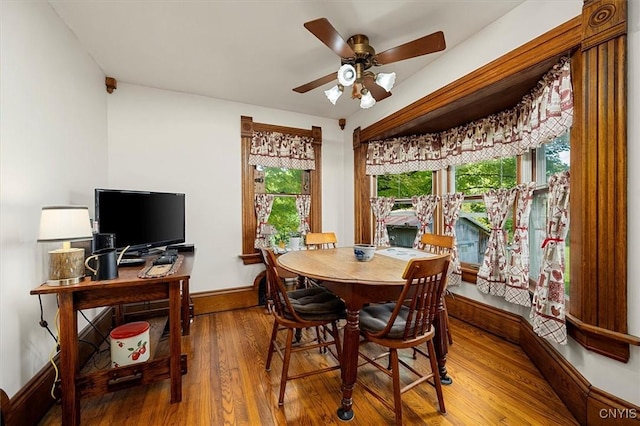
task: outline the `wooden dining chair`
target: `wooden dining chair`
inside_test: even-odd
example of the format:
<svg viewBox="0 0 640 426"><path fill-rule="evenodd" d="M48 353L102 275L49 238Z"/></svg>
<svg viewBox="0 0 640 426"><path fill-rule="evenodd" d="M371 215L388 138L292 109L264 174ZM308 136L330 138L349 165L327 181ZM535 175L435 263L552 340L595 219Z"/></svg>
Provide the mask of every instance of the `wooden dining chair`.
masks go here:
<svg viewBox="0 0 640 426"><path fill-rule="evenodd" d="M433 254L452 254L455 242L453 236L428 233L425 233L421 238L421 243L423 247L423 250ZM449 346L453 344L452 336L449 325L448 312L444 296L448 293L446 287L443 297L443 306L445 313L444 318Z"/></svg>
<svg viewBox="0 0 640 426"><path fill-rule="evenodd" d="M276 268L276 259L274 253L267 249L261 249L267 272L267 304L270 312L274 318L274 323L270 340L265 368L270 371L274 352L278 353L283 362L279 394L278 404L283 405L287 381L335 370L340 369L340 361L342 354L342 349L337 325L337 321L346 317L345 305L342 300L324 288L318 287L305 288L291 291L286 290ZM329 353L335 360L335 364L293 375L289 375L289 367L292 353L319 348L322 353ZM306 328L315 329L315 338L293 344L296 330L301 330ZM281 331L287 331L284 343L278 342L278 337ZM334 346L335 352L322 350ZM326 334L331 336L330 341L325 338ZM323 332L319 330L323 326Z"/></svg>
<svg viewBox="0 0 640 426"><path fill-rule="evenodd" d="M337 235L333 232L324 232L320 233L307 233L305 239L305 244L308 249L317 249L336 248L337 244Z"/></svg>
<svg viewBox="0 0 640 426"><path fill-rule="evenodd" d="M450 254L445 254L434 257L413 259L408 263L402 278L406 280L398 301L381 304L373 304L360 310L360 327L363 338L361 345L371 342L389 350L378 356L372 357L364 353L361 346L360 357L387 375L391 377L393 385L393 402L370 387L359 378L358 382L362 387L395 413L396 425L402 425L402 404L401 395L421 383L426 382L434 385L439 404L439 410L442 414L446 412L434 344L435 328L432 321L437 313L439 301L446 285L447 273L450 261ZM420 372L398 357L398 349L407 349L412 347L419 353L428 357L431 371L427 374ZM401 388L399 368L401 364L418 377ZM390 356L390 367L380 364L377 360L386 356ZM420 349L420 345L426 343L428 354Z"/></svg>

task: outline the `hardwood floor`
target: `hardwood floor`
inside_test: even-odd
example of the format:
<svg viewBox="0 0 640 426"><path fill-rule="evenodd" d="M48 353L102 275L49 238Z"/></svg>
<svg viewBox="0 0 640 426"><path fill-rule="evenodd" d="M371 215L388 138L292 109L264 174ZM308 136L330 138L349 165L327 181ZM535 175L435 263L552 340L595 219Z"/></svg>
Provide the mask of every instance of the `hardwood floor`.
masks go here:
<svg viewBox="0 0 640 426"><path fill-rule="evenodd" d="M339 370L288 382L283 408L278 406L277 398L282 362L276 355L270 373L264 370L266 351L273 320L261 307L196 316L191 328L191 335L183 338L183 350L188 356L188 374L183 377L183 399L181 403L170 404L169 380L116 392L105 396L81 400L81 421L86 425L283 425L341 425L335 414L341 398ZM403 394L403 417L406 425L428 424L433 425L577 425L576 421L519 347L451 317L450 325L455 342L449 351L447 366L454 383L443 388L447 414L443 416L437 410L437 401L433 387L425 384ZM356 386L354 393L355 417L350 425L394 424L394 414L369 394ZM331 355L313 352L296 354L291 364L292 371L320 363L332 363ZM387 377L371 367L361 367L358 378L378 387L390 386ZM57 425L61 423L61 407L57 405L48 412L41 425ZM428 366L427 360L419 359L416 366ZM409 360L412 353L408 350L404 357Z"/></svg>

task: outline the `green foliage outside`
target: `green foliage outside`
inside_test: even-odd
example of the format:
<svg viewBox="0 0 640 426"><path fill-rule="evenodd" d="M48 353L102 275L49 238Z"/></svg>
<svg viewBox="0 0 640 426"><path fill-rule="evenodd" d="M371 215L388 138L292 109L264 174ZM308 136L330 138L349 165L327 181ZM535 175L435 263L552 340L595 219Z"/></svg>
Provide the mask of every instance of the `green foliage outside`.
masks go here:
<svg viewBox="0 0 640 426"><path fill-rule="evenodd" d="M278 232L275 236L275 243L283 242L288 243L290 235L297 234L300 222L297 213L295 203L295 197L291 196L275 196L271 213L269 217L268 223L275 227ZM300 194L302 186L302 174L305 173L301 170L274 168L265 168L265 188L267 193L276 194L291 195Z"/></svg>
<svg viewBox="0 0 640 426"><path fill-rule="evenodd" d="M377 177L377 192L378 196L391 197L398 199L405 199L410 198L415 195L425 195L432 194L432 189L433 171L415 171L401 174L391 175L382 175ZM407 207L401 204L396 204L393 208L394 210Z"/></svg>

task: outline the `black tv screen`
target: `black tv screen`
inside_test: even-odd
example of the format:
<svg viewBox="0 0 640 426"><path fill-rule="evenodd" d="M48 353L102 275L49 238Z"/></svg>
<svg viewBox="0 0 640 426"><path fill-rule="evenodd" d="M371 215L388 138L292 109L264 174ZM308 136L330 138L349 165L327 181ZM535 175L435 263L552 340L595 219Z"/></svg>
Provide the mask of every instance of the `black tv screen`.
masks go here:
<svg viewBox="0 0 640 426"><path fill-rule="evenodd" d="M185 242L185 193L173 193L104 189L95 189L95 219L100 233L114 233L116 246L120 250L130 246L126 253L143 254L152 248Z"/></svg>

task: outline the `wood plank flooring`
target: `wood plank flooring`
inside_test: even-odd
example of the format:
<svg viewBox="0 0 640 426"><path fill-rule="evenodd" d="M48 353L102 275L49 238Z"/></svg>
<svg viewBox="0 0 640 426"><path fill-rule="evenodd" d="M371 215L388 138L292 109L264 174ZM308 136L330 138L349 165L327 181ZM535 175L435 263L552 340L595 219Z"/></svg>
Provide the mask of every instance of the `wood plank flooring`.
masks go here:
<svg viewBox="0 0 640 426"><path fill-rule="evenodd" d="M188 356L188 374L183 377L183 399L181 403L170 404L169 379L147 386L141 386L81 401L81 420L84 425L168 426L173 425L341 425L335 414L341 398L339 370L288 382L283 408L278 406L277 400L282 362L276 355L270 373L264 367L272 319L261 307L212 314L197 316L192 324L190 336L183 337L183 350ZM449 350L447 368L454 381L452 385L443 387L447 414L442 416L438 411L435 390L427 383L403 394L403 416L405 425L555 425L577 425L576 421L519 347L452 318L450 322L455 344ZM393 425L394 414L357 385L354 394L355 417L350 425ZM312 365L333 363L331 355L311 352L294 354L291 369L300 371ZM386 376L368 365L359 369L359 377L370 385L383 389L391 384ZM55 405L41 422L44 426L61 424L61 406ZM420 356L416 364L419 368L428 364ZM411 360L411 351L406 351L405 359Z"/></svg>

